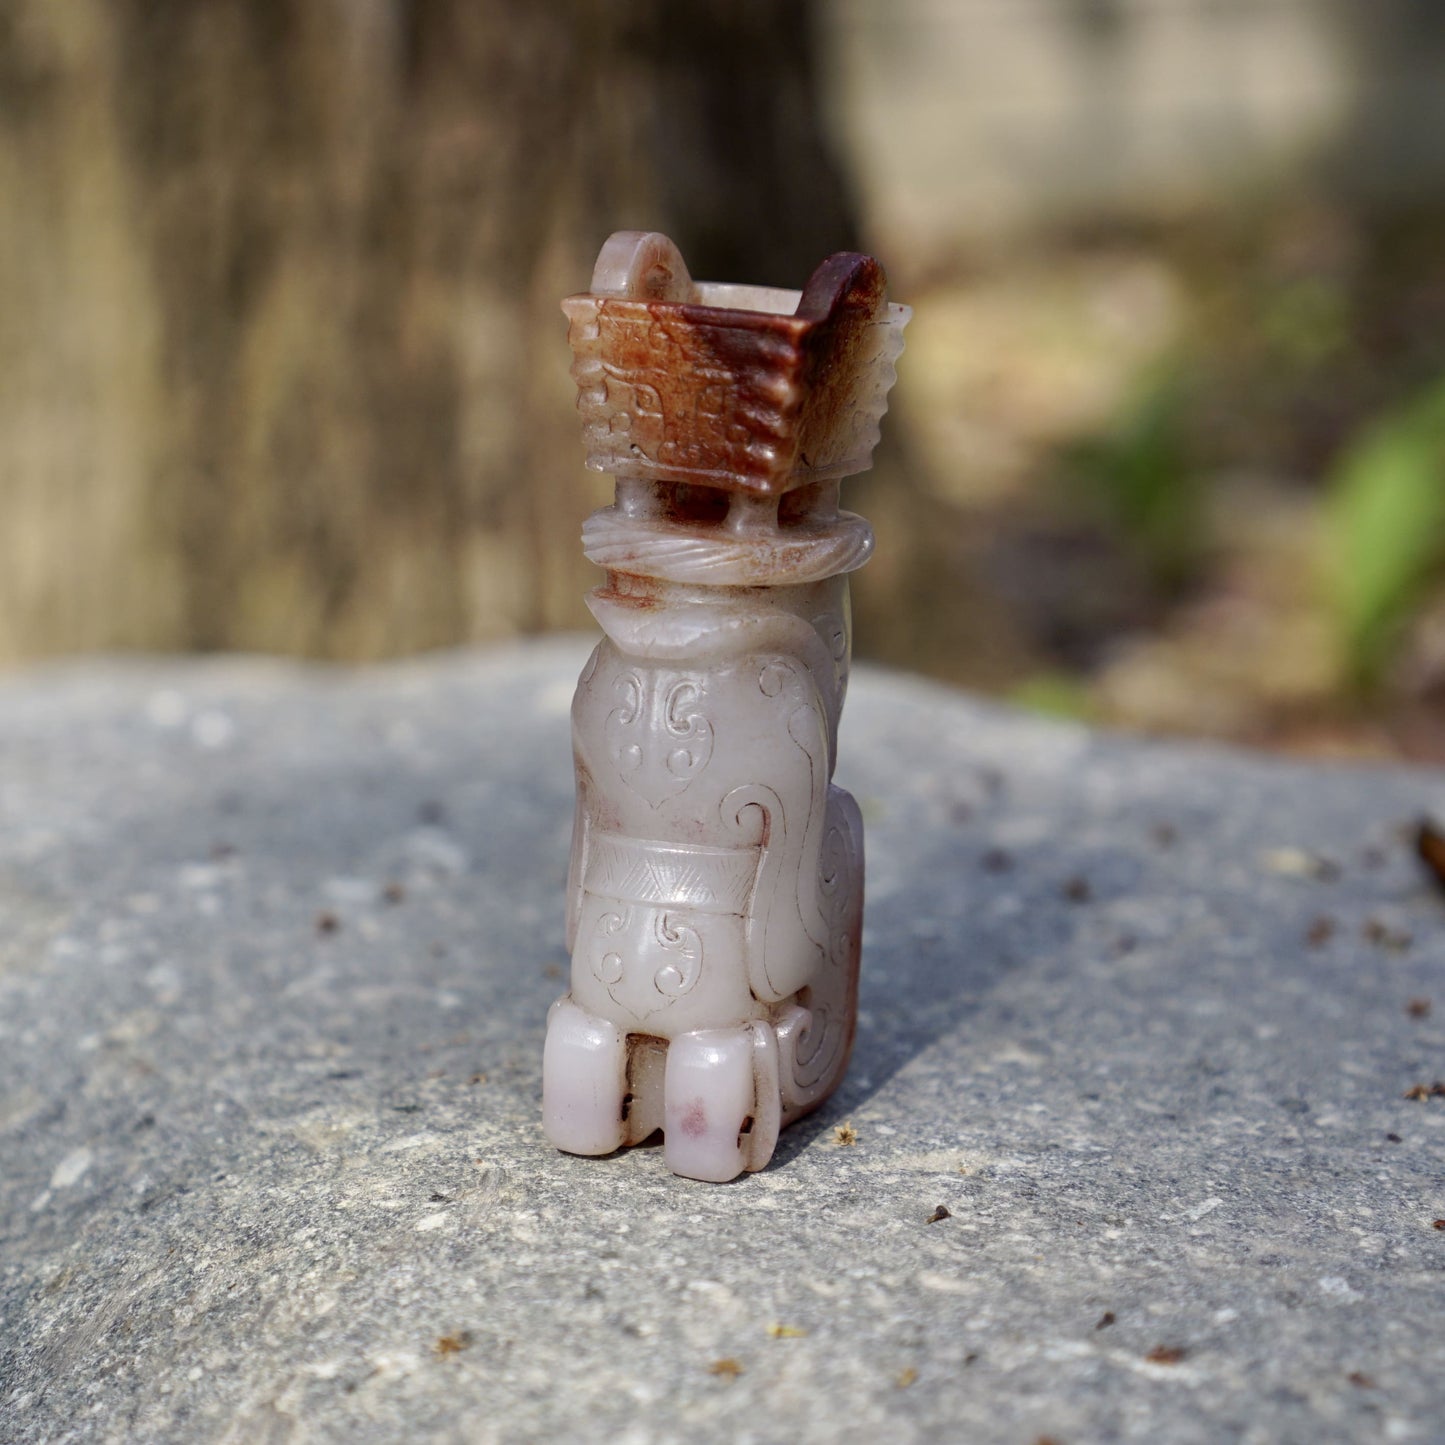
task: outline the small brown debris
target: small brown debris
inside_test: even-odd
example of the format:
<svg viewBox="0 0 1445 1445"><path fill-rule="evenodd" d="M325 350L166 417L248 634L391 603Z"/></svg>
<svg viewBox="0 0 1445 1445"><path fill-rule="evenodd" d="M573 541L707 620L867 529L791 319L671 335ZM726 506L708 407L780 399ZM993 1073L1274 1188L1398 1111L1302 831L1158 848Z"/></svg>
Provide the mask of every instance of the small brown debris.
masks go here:
<svg viewBox="0 0 1445 1445"><path fill-rule="evenodd" d="M1393 1143L1399 1143L1403 1142L1402 1138L1399 1134L1392 1132L1387 1132L1385 1136L1386 1140Z"/></svg>
<svg viewBox="0 0 1445 1445"><path fill-rule="evenodd" d="M1413 944L1413 937L1408 931L1393 929L1382 920L1376 917L1369 917L1362 927L1362 936L1367 943L1396 952L1407 951Z"/></svg>
<svg viewBox="0 0 1445 1445"><path fill-rule="evenodd" d="M1187 1352L1181 1347L1173 1346L1157 1345L1146 1354L1145 1359L1149 1363L1165 1366L1173 1366L1183 1361Z"/></svg>
<svg viewBox="0 0 1445 1445"><path fill-rule="evenodd" d="M734 1379L744 1373L744 1366L734 1357L725 1357L713 1361L708 1367L708 1372L712 1375L728 1379Z"/></svg>
<svg viewBox="0 0 1445 1445"><path fill-rule="evenodd" d="M544 976L553 979L562 979L565 975L564 969L558 964L554 962L549 964L544 967Z"/></svg>
<svg viewBox="0 0 1445 1445"><path fill-rule="evenodd" d="M1428 1018L1432 1010L1432 1003L1429 998L1417 997L1409 1000L1406 1006L1407 1015L1412 1019L1421 1020Z"/></svg>
<svg viewBox="0 0 1445 1445"><path fill-rule="evenodd" d="M1439 886L1445 887L1445 832L1430 818L1422 818L1417 825L1415 835L1415 846L1417 854Z"/></svg>
<svg viewBox="0 0 1445 1445"><path fill-rule="evenodd" d="M1322 947L1332 939L1337 931L1337 925L1333 919L1321 914L1312 921L1305 935L1306 943L1313 948Z"/></svg>
<svg viewBox="0 0 1445 1445"><path fill-rule="evenodd" d="M469 1076L468 1080L468 1084L474 1086L486 1083L489 1077L483 1072L477 1072Z"/></svg>
<svg viewBox="0 0 1445 1445"><path fill-rule="evenodd" d="M1014 865L1013 857L1008 851L1001 848L994 848L987 851L982 857L982 865L985 871L992 873L1002 873L1010 871Z"/></svg>
<svg viewBox="0 0 1445 1445"><path fill-rule="evenodd" d="M776 1322L768 1325L767 1332L770 1337L776 1339L785 1339L802 1338L807 1335L807 1329L800 1327Z"/></svg>
<svg viewBox="0 0 1445 1445"><path fill-rule="evenodd" d="M1430 1087L1423 1083L1418 1083L1406 1090L1403 1096L1406 1100L1417 1101L1426 1101L1430 1096Z"/></svg>
<svg viewBox="0 0 1445 1445"><path fill-rule="evenodd" d="M1377 1388L1376 1381L1368 1374L1358 1371L1353 1371L1347 1377L1348 1383L1358 1388L1365 1389L1372 1389Z"/></svg>
<svg viewBox="0 0 1445 1445"><path fill-rule="evenodd" d="M382 897L387 904L395 906L405 901L406 895L405 885L397 881L389 881L382 890Z"/></svg>
<svg viewBox="0 0 1445 1445"><path fill-rule="evenodd" d="M474 1336L468 1331L461 1331L454 1334L440 1336L435 1343L434 1349L437 1354L443 1357L459 1353L471 1345Z"/></svg>
<svg viewBox="0 0 1445 1445"><path fill-rule="evenodd" d="M908 1366L900 1370L895 1377L895 1388L904 1389L911 1387L918 1379L918 1372L915 1367Z"/></svg>
<svg viewBox="0 0 1445 1445"><path fill-rule="evenodd" d="M1116 1314L1112 1311L1105 1311L1101 1316L1094 1326L1095 1330L1101 1330L1112 1326L1116 1321Z"/></svg>
<svg viewBox="0 0 1445 1445"><path fill-rule="evenodd" d="M1445 1231L1445 1218L1437 1218L1432 1221L1432 1228L1438 1231Z"/></svg>
<svg viewBox="0 0 1445 1445"><path fill-rule="evenodd" d="M850 1121L834 1127L834 1135L835 1143L841 1147L852 1146L856 1144L858 1136Z"/></svg>
<svg viewBox="0 0 1445 1445"><path fill-rule="evenodd" d="M925 1222L929 1224L940 1222L952 1217L951 1211L945 1205L938 1205Z"/></svg>
<svg viewBox="0 0 1445 1445"><path fill-rule="evenodd" d="M315 929L318 934L327 935L335 933L341 928L340 920L334 912L328 911L322 911L315 916Z"/></svg>
<svg viewBox="0 0 1445 1445"><path fill-rule="evenodd" d="M1081 904L1089 902L1092 898L1092 890L1088 880L1081 876L1076 876L1069 879L1063 886L1063 895L1068 901Z"/></svg>

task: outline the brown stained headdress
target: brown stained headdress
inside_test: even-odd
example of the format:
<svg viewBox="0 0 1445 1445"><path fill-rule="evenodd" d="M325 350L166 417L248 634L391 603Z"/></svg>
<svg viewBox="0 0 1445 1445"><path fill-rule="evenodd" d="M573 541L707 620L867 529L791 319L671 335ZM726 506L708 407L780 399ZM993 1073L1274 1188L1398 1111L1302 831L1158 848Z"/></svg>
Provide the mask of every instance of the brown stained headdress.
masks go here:
<svg viewBox="0 0 1445 1445"><path fill-rule="evenodd" d="M908 310L886 302L884 272L873 258L841 252L820 264L802 292L693 282L675 245L658 233L622 232L612 236L600 255L591 291L564 300L590 468L623 478L698 484L762 496L845 476L869 467Z"/></svg>

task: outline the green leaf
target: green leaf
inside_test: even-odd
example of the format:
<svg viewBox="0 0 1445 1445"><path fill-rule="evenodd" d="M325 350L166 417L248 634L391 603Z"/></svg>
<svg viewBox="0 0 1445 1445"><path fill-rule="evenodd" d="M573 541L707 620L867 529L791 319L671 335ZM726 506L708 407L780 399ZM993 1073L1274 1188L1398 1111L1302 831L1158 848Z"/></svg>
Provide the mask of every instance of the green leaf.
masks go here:
<svg viewBox="0 0 1445 1445"><path fill-rule="evenodd" d="M1422 394L1372 424L1341 458L1332 480L1329 521L1333 553L1330 581L1333 605L1341 627L1349 669L1355 684L1366 688L1377 681L1399 627L1424 584L1445 556L1445 382L1444 378Z"/></svg>

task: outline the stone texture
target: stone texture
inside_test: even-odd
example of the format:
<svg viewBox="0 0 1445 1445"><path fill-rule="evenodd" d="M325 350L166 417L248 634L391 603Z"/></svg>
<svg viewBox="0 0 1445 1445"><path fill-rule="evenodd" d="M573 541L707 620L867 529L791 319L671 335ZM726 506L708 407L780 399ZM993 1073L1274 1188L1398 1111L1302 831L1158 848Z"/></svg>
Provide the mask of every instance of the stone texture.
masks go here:
<svg viewBox="0 0 1445 1445"><path fill-rule="evenodd" d="M566 711L584 645L570 640L349 673L249 661L68 664L0 684L0 1440L19 1441L757 1440L1194 1441L1440 1440L1444 1437L1445 1099L1402 1096L1445 1073L1445 906L1399 837L1400 825L1445 797L1445 778L1406 770L1338 770L1097 736L1021 717L915 680L860 670L845 715L840 777L864 804L871 859L862 1025L852 1072L827 1111L788 1132L769 1171L722 1187L673 1178L654 1149L594 1162L555 1154L537 1123L543 1013L563 985L562 906L572 787Z"/></svg>

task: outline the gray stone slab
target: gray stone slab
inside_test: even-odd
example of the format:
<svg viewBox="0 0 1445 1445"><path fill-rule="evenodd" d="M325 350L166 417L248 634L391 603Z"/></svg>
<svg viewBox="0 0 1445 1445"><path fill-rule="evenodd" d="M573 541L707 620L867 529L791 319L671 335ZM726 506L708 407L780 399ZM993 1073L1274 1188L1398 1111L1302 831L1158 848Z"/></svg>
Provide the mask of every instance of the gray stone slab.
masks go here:
<svg viewBox="0 0 1445 1445"><path fill-rule="evenodd" d="M554 1154L537 1127L542 1018L563 983L562 891L571 814L567 705L583 645L570 640L352 672L245 661L76 664L0 684L0 1439L8 1441L1037 1441L1445 1440L1445 1099L1405 1100L1409 1086L1445 1075L1445 906L1400 839L1399 826L1445 798L1442 775L1387 769L1339 770L1118 739L1028 719L912 679L861 671L845 719L842 772L869 819L870 874L863 1016L852 1073L828 1110L788 1133L770 1170L721 1187L672 1178L654 1148L593 1162ZM1431 995L1433 1017L1410 1017L1407 1001Z"/></svg>

